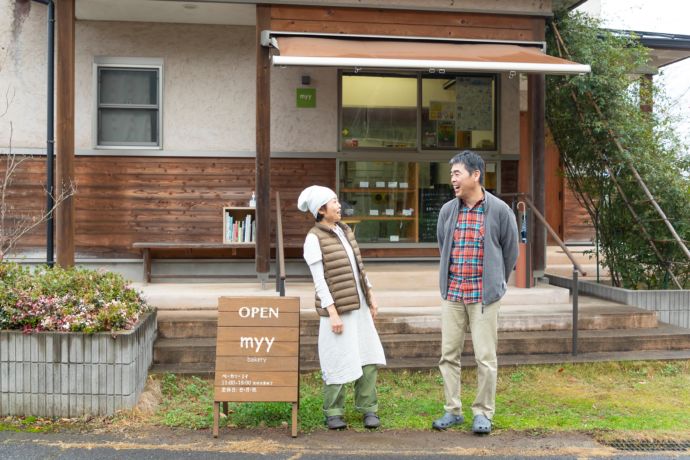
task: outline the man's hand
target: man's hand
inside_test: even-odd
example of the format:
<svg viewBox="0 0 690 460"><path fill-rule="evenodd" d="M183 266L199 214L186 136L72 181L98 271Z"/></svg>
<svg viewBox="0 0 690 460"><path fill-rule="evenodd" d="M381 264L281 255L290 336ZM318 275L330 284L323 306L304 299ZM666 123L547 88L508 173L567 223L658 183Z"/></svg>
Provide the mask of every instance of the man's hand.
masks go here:
<svg viewBox="0 0 690 460"><path fill-rule="evenodd" d="M338 314L334 304L326 308L328 310L331 327L332 332L336 334L341 334L343 330L343 323Z"/></svg>

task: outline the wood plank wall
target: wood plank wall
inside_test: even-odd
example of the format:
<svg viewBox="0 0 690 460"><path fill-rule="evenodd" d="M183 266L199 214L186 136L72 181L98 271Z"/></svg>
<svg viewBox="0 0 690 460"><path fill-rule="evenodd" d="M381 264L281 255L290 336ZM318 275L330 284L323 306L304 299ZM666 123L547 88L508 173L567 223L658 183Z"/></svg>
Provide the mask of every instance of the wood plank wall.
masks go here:
<svg viewBox="0 0 690 460"><path fill-rule="evenodd" d="M416 36L479 39L508 40L543 40L544 18L537 17L488 14L379 9L297 6L280 5L271 7L271 30L279 31L375 35Z"/></svg>
<svg viewBox="0 0 690 460"><path fill-rule="evenodd" d="M76 251L80 256L91 255L103 257L128 257L140 255L130 247L134 241L179 241L222 242L222 206L246 206L254 186L255 174L255 159L128 157L90 157L80 156L76 158L75 171L77 184L76 207ZM272 159L271 189L280 191L286 245L301 246L307 231L313 224L313 217L296 209L297 197L304 187L315 184L335 187L335 159ZM45 161L40 157L26 161L16 175L8 200L15 214L38 215L44 207ZM19 248L41 250L45 249L45 226L41 225L21 241ZM271 201L271 218L275 215L275 197Z"/></svg>

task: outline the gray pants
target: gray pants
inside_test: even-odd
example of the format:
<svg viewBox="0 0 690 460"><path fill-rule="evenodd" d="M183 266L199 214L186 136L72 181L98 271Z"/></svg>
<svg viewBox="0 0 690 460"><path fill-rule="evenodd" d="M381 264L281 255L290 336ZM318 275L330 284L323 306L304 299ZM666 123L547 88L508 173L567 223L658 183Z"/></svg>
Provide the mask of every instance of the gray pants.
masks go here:
<svg viewBox="0 0 690 460"><path fill-rule="evenodd" d="M445 411L457 415L462 414L461 391L461 356L464 344L466 327L470 328L477 369L477 394L472 407L473 416L481 414L492 420L495 410L495 398L497 379L497 321L500 302L485 305L482 313L482 303L467 304L444 300L442 304L442 355L439 363L439 367L444 381Z"/></svg>
<svg viewBox="0 0 690 460"><path fill-rule="evenodd" d="M370 365L366 365L362 367L363 375L355 381L355 406L357 410L363 414L371 412L376 414L378 409L376 389L376 385L378 366L374 364ZM329 416L344 415L345 393L344 384L332 384L330 385L324 385L324 402L323 409L325 416Z"/></svg>

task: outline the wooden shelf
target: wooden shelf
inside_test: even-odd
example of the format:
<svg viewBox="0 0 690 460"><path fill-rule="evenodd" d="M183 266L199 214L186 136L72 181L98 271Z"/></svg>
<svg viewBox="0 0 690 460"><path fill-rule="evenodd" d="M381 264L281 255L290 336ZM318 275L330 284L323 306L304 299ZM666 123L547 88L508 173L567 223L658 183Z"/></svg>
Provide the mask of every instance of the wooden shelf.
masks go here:
<svg viewBox="0 0 690 460"><path fill-rule="evenodd" d="M344 188L340 189L341 193L401 193L414 193L417 189L407 188Z"/></svg>
<svg viewBox="0 0 690 460"><path fill-rule="evenodd" d="M373 221L414 221L417 219L413 216L361 216L357 215L355 216L349 216L341 220L345 223L351 223L349 222L357 223L368 220Z"/></svg>
<svg viewBox="0 0 690 460"><path fill-rule="evenodd" d="M256 209L251 207L223 207L222 228L223 244L238 247L255 247L255 236ZM228 227L231 217L235 224L240 224L242 230L242 236L236 236L238 240L230 236L230 231ZM247 220L248 216L250 228L246 230ZM249 241L245 241L248 237Z"/></svg>

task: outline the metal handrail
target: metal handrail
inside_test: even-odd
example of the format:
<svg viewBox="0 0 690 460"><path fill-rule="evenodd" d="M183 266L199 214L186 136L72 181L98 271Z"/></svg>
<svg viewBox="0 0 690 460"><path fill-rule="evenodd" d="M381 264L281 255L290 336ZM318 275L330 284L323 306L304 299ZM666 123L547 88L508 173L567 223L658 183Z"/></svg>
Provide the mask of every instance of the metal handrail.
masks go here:
<svg viewBox="0 0 690 460"><path fill-rule="evenodd" d="M528 206L535 216L544 226L552 237L561 248L570 260L573 265L572 282L571 288L572 294L572 354L577 355L578 328L579 308L579 301L578 297L579 285L579 273L586 277L586 273L575 259L571 252L567 248L564 243L535 206L527 193L511 193L507 194L500 194L504 197L518 198L519 202L523 202Z"/></svg>
<svg viewBox="0 0 690 460"><path fill-rule="evenodd" d="M276 290L281 296L285 296L285 282L286 278L284 248L283 238L282 221L279 192L276 191L276 243L275 247L276 255Z"/></svg>

